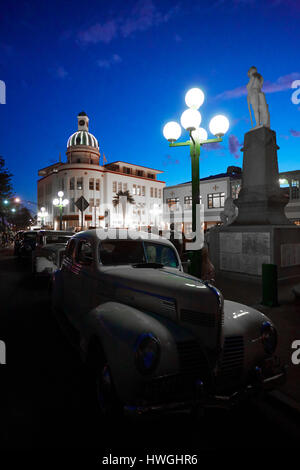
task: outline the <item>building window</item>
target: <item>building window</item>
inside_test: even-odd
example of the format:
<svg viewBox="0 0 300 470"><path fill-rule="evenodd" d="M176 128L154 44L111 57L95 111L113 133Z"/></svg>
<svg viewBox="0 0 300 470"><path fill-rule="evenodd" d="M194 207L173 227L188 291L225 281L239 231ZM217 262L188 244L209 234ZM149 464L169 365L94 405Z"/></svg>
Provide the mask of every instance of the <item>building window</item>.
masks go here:
<svg viewBox="0 0 300 470"><path fill-rule="evenodd" d="M89 199L89 212L92 212L92 208L94 205L94 199L92 198L93 199Z"/></svg>
<svg viewBox="0 0 300 470"><path fill-rule="evenodd" d="M71 198L70 203L70 212L73 213L75 212L75 199L73 198Z"/></svg>
<svg viewBox="0 0 300 470"><path fill-rule="evenodd" d="M159 197L161 200L162 196L162 191L163 190L159 189Z"/></svg>
<svg viewBox="0 0 300 470"><path fill-rule="evenodd" d="M144 171L140 170L137 170L136 172L137 176L142 177L144 176Z"/></svg>
<svg viewBox="0 0 300 470"><path fill-rule="evenodd" d="M136 193L139 197L141 194L141 186L137 186L137 193Z"/></svg>
<svg viewBox="0 0 300 470"><path fill-rule="evenodd" d="M232 199L237 199L239 194L239 192L241 188L241 184L236 182L233 182L231 185L231 195Z"/></svg>
<svg viewBox="0 0 300 470"><path fill-rule="evenodd" d="M120 182L118 182L118 192L121 191L122 191L122 183Z"/></svg>
<svg viewBox="0 0 300 470"><path fill-rule="evenodd" d="M167 197L166 202L170 210L177 210L178 208L179 202L179 198L177 197L175 198L168 198Z"/></svg>
<svg viewBox="0 0 300 470"><path fill-rule="evenodd" d="M95 203L96 207L98 207L100 206L100 199L96 199L96 205Z"/></svg>
<svg viewBox="0 0 300 470"><path fill-rule="evenodd" d="M300 181L298 180L292 180L291 183L291 199L299 199L299 185Z"/></svg>
<svg viewBox="0 0 300 470"><path fill-rule="evenodd" d="M128 188L127 183L124 183L123 186L123 191L127 191Z"/></svg>
<svg viewBox="0 0 300 470"><path fill-rule="evenodd" d="M100 180L98 179L96 179L96 191L99 191L100 189Z"/></svg>
<svg viewBox="0 0 300 470"><path fill-rule="evenodd" d="M117 183L118 182L114 181L112 187L113 192L116 193L117 191Z"/></svg>
<svg viewBox="0 0 300 470"><path fill-rule="evenodd" d="M155 179L155 175L150 173L149 174L148 172L147 177L151 179Z"/></svg>
<svg viewBox="0 0 300 470"><path fill-rule="evenodd" d="M145 196L146 192L145 191L145 186L142 186L142 196Z"/></svg>
<svg viewBox="0 0 300 470"><path fill-rule="evenodd" d="M132 194L135 195L137 194L136 190L136 186L137 185L133 184Z"/></svg>
<svg viewBox="0 0 300 470"><path fill-rule="evenodd" d="M131 174L131 168L127 167L123 167L123 173L127 174Z"/></svg>
<svg viewBox="0 0 300 470"><path fill-rule="evenodd" d="M77 180L77 190L82 190L83 188L83 177L78 177Z"/></svg>
<svg viewBox="0 0 300 470"><path fill-rule="evenodd" d="M60 181L60 188L63 192L64 190L64 178L61 178Z"/></svg>
<svg viewBox="0 0 300 470"><path fill-rule="evenodd" d="M155 198L157 198L157 188L155 188Z"/></svg>
<svg viewBox="0 0 300 470"><path fill-rule="evenodd" d="M153 195L153 187L151 187L150 190L150 196L152 199Z"/></svg>
<svg viewBox="0 0 300 470"><path fill-rule="evenodd" d="M220 193L222 192L218 193L207 194L208 209L216 208L220 208L224 207L225 194L224 192Z"/></svg>
<svg viewBox="0 0 300 470"><path fill-rule="evenodd" d="M94 190L94 180L95 179L91 178L89 180L89 190Z"/></svg>
<svg viewBox="0 0 300 470"><path fill-rule="evenodd" d="M70 179L70 190L74 190L74 186L75 182L74 184L75 178L73 177L71 178ZM73 210L72 212L74 212Z"/></svg>
<svg viewBox="0 0 300 470"><path fill-rule="evenodd" d="M192 206L192 196L190 195L186 196L184 198L184 208L186 209L190 209Z"/></svg>

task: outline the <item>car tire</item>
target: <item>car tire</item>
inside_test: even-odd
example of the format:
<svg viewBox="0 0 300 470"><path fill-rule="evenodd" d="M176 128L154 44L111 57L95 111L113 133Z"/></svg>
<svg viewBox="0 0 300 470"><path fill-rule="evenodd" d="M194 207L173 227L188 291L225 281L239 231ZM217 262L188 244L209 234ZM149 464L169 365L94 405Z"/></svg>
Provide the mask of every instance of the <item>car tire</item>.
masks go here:
<svg viewBox="0 0 300 470"><path fill-rule="evenodd" d="M119 399L118 398L109 365L106 360L105 362L99 370L96 377L96 384L97 402L101 415L105 418L112 419L117 419L121 418L123 413L123 409Z"/></svg>
<svg viewBox="0 0 300 470"><path fill-rule="evenodd" d="M89 349L87 359L87 364L95 379L97 407L101 417L110 420L116 420L122 418L123 414L123 407L118 397L114 383L110 367L102 348L99 342L92 340Z"/></svg>

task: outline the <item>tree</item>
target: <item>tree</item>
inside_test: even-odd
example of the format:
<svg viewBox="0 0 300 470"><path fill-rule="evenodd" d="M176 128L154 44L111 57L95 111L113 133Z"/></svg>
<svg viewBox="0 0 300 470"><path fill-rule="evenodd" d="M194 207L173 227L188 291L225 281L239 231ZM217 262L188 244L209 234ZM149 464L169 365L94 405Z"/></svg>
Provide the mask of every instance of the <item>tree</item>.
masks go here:
<svg viewBox="0 0 300 470"><path fill-rule="evenodd" d="M12 197L12 184L11 179L12 175L5 167L5 160L0 155L0 213L1 223L4 229L5 225L5 219L8 213L8 208L5 204L4 201L9 198Z"/></svg>
<svg viewBox="0 0 300 470"><path fill-rule="evenodd" d="M7 217L7 220L13 225L16 230L25 229L30 225L30 221L32 218L30 211L25 207L19 207L21 208L16 208L16 212L10 212Z"/></svg>
<svg viewBox="0 0 300 470"><path fill-rule="evenodd" d="M121 204L123 216L123 227L125 227L125 221L126 215L127 203L131 204L135 204L135 200L134 199L128 190L125 191L119 190L114 197L112 202L114 207L116 207L120 204Z"/></svg>

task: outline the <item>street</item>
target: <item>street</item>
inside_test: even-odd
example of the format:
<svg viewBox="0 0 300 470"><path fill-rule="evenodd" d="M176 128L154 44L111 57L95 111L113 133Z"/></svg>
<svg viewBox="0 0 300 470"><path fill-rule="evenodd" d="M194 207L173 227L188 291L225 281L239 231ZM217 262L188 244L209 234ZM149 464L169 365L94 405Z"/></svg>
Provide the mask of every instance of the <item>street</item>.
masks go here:
<svg viewBox="0 0 300 470"><path fill-rule="evenodd" d="M260 404L246 404L241 408L230 412L211 410L196 422L187 411L152 417L128 417L118 424L104 423L98 413L95 400L94 385L90 380L77 352L69 345L52 316L47 282L37 282L31 275L29 262L19 261L12 255L12 249L6 249L0 253L0 290L1 296L0 339L6 343L7 364L0 367L1 393L0 412L1 416L0 447L7 449L90 449L100 454L109 449L127 449L127 456L135 450L141 453L155 449L187 452L192 450L200 455L203 451L223 449L279 449L296 448L300 441L300 418L291 410L269 398Z"/></svg>

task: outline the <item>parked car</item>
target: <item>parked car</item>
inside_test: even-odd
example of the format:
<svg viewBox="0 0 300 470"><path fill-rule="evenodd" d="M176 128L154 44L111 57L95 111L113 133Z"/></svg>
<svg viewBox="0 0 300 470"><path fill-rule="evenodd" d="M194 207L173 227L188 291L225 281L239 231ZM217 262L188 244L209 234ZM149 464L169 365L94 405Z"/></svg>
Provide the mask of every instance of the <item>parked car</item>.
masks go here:
<svg viewBox="0 0 300 470"><path fill-rule="evenodd" d="M184 272L177 252L171 242L158 236L151 240L151 234L140 232L125 232L126 238L119 229L114 237L99 229L78 233L69 240L61 269L53 274L52 310L60 322L79 346L83 359L96 370L98 404L102 412L107 414L126 409L142 412L180 407L215 406L227 406L250 393L273 388L284 381L285 371L276 357L277 333L275 326L264 314L253 308L231 301L224 300L220 291L212 285Z"/></svg>
<svg viewBox="0 0 300 470"><path fill-rule="evenodd" d="M15 238L14 247L14 254L20 258L31 258L32 254L35 249L36 243L37 233L33 231L21 231L23 232L18 232Z"/></svg>
<svg viewBox="0 0 300 470"><path fill-rule="evenodd" d="M32 273L36 276L48 276L61 266L62 261L66 245L71 236L74 235L74 232L68 231L41 230L37 232L37 237L36 248L32 256Z"/></svg>

